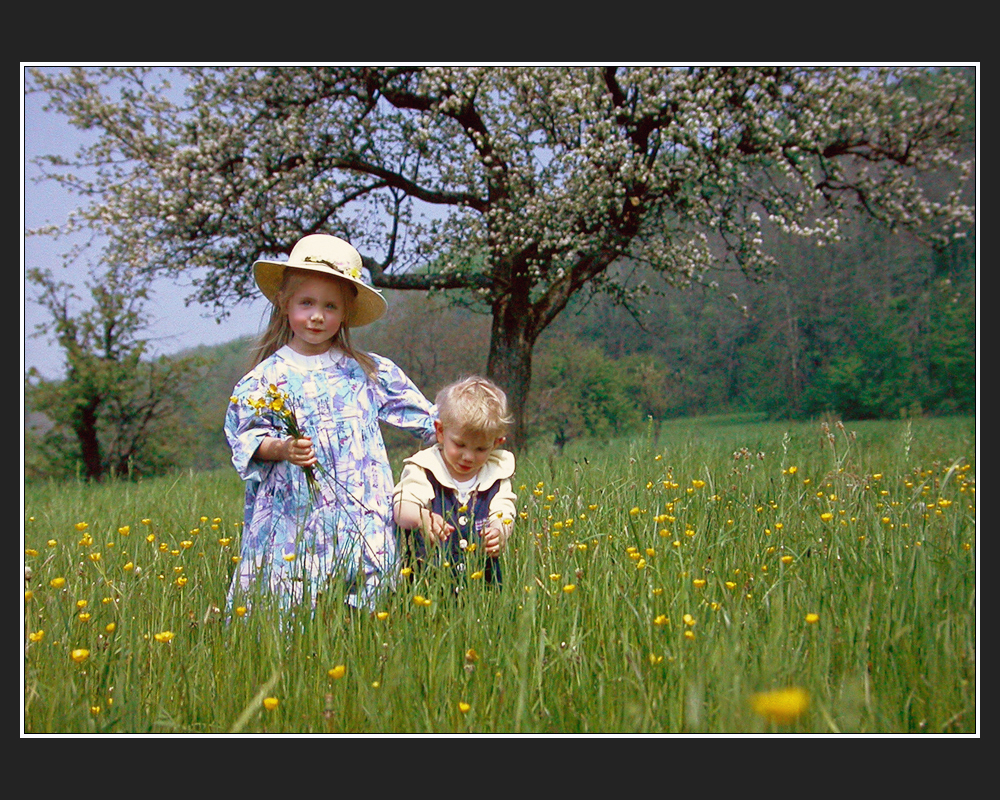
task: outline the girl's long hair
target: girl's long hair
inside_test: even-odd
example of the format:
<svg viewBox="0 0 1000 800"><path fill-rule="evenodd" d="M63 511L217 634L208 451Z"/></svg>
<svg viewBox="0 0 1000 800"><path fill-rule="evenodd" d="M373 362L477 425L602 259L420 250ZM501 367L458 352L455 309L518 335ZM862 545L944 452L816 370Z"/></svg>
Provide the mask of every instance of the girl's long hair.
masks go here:
<svg viewBox="0 0 1000 800"><path fill-rule="evenodd" d="M251 351L252 367L257 365L291 341L293 334L288 321L287 304L289 299L306 278L318 273L287 268L284 273L281 285L275 296L267 326ZM349 321L353 312L357 289L346 281L341 281L334 276L329 276L331 280L338 281L342 288L346 308L344 319L337 333L331 340L331 346L339 349L358 363L370 380L377 376L377 366L375 361L369 354L355 348L350 341Z"/></svg>

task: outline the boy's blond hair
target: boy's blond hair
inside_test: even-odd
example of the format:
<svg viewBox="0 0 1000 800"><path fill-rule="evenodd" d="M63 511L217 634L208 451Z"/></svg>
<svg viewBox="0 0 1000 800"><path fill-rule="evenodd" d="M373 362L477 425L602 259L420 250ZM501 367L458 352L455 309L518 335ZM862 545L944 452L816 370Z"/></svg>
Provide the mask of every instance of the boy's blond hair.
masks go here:
<svg viewBox="0 0 1000 800"><path fill-rule="evenodd" d="M470 376L444 387L436 396L439 420L443 428L468 433L481 434L489 438L496 439L505 436L512 419L508 411L506 394L490 380L477 376Z"/></svg>

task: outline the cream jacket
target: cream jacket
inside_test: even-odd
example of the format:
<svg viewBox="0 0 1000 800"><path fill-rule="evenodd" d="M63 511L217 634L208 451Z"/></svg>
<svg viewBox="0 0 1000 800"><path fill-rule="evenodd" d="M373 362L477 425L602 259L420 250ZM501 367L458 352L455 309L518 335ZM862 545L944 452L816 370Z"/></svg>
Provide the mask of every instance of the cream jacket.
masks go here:
<svg viewBox="0 0 1000 800"><path fill-rule="evenodd" d="M394 490L394 502L404 501L414 503L424 508L430 508L434 499L434 490L426 472L431 473L442 486L453 491L457 491L454 480L449 473L443 458L440 445L434 445L406 458L400 480ZM477 475L476 491L486 491L499 479L500 486L490 505L490 519L515 519L517 498L512 489L511 481L515 468L515 457L510 451L498 449L493 451ZM511 526L504 524L504 529L508 536Z"/></svg>

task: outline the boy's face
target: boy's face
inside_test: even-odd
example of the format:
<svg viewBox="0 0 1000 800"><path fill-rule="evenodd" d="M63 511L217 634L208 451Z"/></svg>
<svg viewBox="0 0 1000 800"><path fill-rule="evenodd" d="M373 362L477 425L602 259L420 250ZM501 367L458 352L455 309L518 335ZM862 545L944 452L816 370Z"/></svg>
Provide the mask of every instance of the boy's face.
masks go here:
<svg viewBox="0 0 1000 800"><path fill-rule="evenodd" d="M445 463L451 476L458 481L467 480L476 475L488 459L492 451L503 442L502 438L493 439L481 434L445 429L440 422L435 422L437 441L441 446Z"/></svg>

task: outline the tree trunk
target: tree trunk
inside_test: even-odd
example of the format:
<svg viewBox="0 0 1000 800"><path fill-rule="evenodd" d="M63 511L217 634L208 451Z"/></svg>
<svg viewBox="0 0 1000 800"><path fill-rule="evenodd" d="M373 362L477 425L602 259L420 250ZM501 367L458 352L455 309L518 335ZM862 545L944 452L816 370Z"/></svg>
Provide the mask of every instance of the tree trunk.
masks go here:
<svg viewBox="0 0 1000 800"><path fill-rule="evenodd" d="M81 408L74 422L74 430L80 445L86 479L95 480L100 480L103 475L102 459L97 431L97 409L100 401L92 400Z"/></svg>
<svg viewBox="0 0 1000 800"><path fill-rule="evenodd" d="M514 420L507 438L506 448L516 451L523 449L526 443L526 424L525 415L531 380L532 354L537 336L530 307L514 302L509 295L494 302L490 348L487 366L487 376L494 381L507 393L509 410Z"/></svg>

